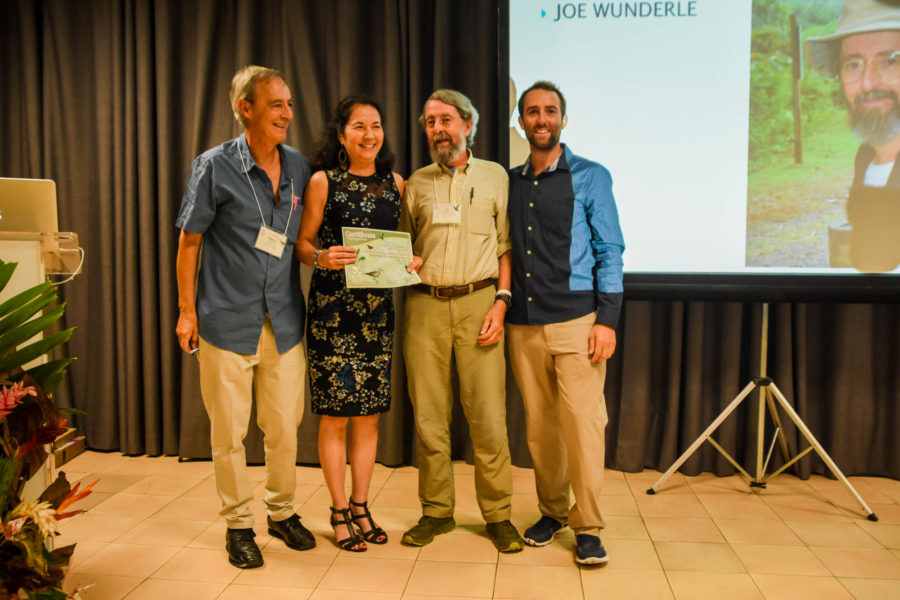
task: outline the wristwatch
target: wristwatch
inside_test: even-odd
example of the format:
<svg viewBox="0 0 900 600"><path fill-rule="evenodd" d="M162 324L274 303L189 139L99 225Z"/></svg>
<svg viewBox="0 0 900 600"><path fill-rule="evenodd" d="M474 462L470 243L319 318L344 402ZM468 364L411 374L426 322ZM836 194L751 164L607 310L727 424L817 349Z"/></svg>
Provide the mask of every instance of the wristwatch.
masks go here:
<svg viewBox="0 0 900 600"><path fill-rule="evenodd" d="M499 293L495 295L495 302L499 300L503 301L508 310L511 306L511 295L507 294L501 294Z"/></svg>

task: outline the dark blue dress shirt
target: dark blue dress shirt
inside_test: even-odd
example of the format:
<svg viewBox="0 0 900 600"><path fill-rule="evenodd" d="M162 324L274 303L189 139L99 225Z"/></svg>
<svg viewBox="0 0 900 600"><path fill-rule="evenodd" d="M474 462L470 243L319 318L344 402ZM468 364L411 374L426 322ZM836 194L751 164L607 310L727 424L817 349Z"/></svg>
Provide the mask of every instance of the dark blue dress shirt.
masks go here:
<svg viewBox="0 0 900 600"><path fill-rule="evenodd" d="M596 312L596 322L615 327L621 311L624 244L608 170L596 163L575 155L563 144L563 152L554 164L536 176L528 162L511 170L508 207L513 250L512 273L512 305L506 316L507 322L527 325L558 323Z"/></svg>

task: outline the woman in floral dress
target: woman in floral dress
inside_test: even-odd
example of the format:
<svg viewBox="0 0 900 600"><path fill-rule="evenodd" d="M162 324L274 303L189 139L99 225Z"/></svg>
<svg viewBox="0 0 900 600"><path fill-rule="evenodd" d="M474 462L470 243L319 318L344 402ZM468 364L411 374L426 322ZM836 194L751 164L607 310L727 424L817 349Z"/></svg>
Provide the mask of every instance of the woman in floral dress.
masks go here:
<svg viewBox="0 0 900 600"><path fill-rule="evenodd" d="M332 521L337 543L342 549L358 552L366 550L366 543L386 544L387 534L375 524L366 504L377 448L379 415L389 409L391 396L391 365L394 325L393 291L389 289L347 289L343 268L355 261L355 251L342 243L341 226L395 230L398 224L404 180L392 170L394 158L384 139L382 110L374 100L364 96L350 96L340 101L312 160L316 170L307 186L297 248L303 262L314 267L308 303L307 342L313 413L320 415L318 445L320 461L332 501ZM346 437L349 427L352 492L347 499L344 486L347 455Z"/></svg>

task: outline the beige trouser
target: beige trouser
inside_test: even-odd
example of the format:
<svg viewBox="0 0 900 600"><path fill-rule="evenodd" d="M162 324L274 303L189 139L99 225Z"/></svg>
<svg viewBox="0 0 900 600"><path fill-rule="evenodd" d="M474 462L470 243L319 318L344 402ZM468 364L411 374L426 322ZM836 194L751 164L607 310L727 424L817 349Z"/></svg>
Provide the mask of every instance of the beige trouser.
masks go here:
<svg viewBox="0 0 900 600"><path fill-rule="evenodd" d="M511 366L523 398L526 417L528 447L533 460L540 513L570 525L578 533L598 534L605 525L601 515L599 500L604 477L605 429L608 419L603 391L606 369L606 362L591 363L588 353L589 336L596 317L592 314L565 322L542 325L506 325ZM570 508L569 487L570 481L576 504Z"/></svg>
<svg viewBox="0 0 900 600"><path fill-rule="evenodd" d="M275 520L284 520L294 513L293 505L296 476L297 430L303 415L306 368L306 359L301 343L282 354L278 353L271 324L267 316L256 353L248 355L221 350L201 338L199 351L201 392L211 423L211 442L217 491L222 503L220 513L229 528L251 528L254 520L250 507L253 496L252 485L247 475L245 450L243 442L248 430L254 386L256 400L257 422L264 435L266 474L266 492L264 499L268 514Z"/></svg>
<svg viewBox="0 0 900 600"><path fill-rule="evenodd" d="M478 346L477 339L484 317L494 302L495 288L490 286L465 296L447 299L438 298L410 289L406 296L403 340L409 392L414 409L418 443L419 475L419 493L424 515L442 518L454 516L455 496L451 454L450 427L453 406L452 373L454 358L459 382L460 401L468 423L474 454L476 496L484 519L489 523L509 519L511 511L512 479L506 424L505 364L503 341L488 347Z"/></svg>

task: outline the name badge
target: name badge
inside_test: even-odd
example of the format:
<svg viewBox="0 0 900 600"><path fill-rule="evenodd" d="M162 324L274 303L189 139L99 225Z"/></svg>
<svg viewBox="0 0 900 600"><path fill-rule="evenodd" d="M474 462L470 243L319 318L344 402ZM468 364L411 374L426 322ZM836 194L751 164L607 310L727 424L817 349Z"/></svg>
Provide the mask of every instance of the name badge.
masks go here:
<svg viewBox="0 0 900 600"><path fill-rule="evenodd" d="M275 230L268 228L265 226L261 226L255 244L255 248L273 256L277 258L281 258L283 254L287 239L285 235Z"/></svg>
<svg viewBox="0 0 900 600"><path fill-rule="evenodd" d="M461 209L459 203L439 203L435 202L433 206L433 211L432 222L438 224L460 224L461 220Z"/></svg>

